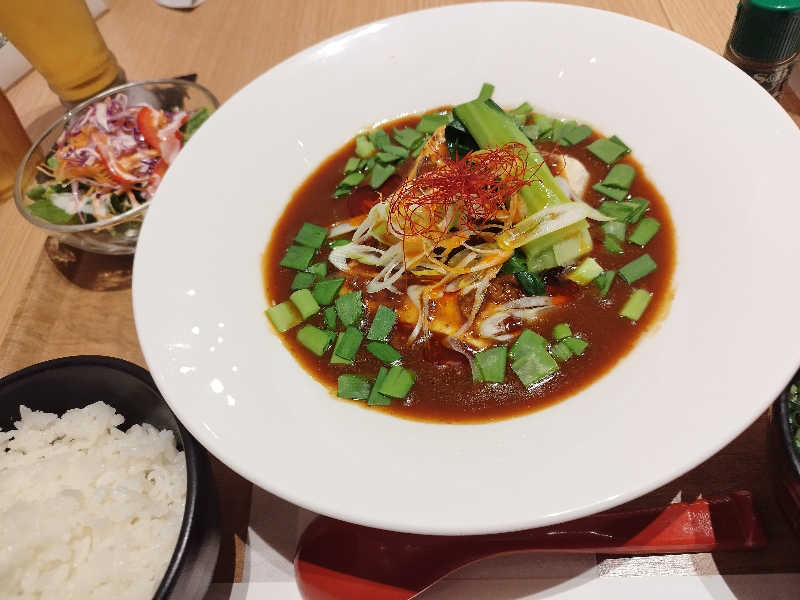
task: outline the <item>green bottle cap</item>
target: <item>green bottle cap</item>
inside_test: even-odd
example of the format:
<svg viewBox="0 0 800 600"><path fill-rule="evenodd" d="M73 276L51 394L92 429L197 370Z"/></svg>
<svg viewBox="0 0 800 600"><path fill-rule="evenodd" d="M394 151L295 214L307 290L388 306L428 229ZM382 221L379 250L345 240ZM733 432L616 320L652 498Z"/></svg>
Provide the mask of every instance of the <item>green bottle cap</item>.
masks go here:
<svg viewBox="0 0 800 600"><path fill-rule="evenodd" d="M800 50L800 0L741 0L738 5L729 43L732 49L741 56L755 60L767 62L778 62L792 56Z"/></svg>

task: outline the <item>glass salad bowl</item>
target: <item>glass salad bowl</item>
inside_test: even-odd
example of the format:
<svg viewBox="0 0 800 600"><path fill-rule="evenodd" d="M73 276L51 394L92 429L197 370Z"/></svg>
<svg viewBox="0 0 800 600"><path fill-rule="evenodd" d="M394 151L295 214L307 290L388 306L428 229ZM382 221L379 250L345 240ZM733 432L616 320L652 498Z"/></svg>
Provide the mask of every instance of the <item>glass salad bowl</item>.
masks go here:
<svg viewBox="0 0 800 600"><path fill-rule="evenodd" d="M20 212L29 222L48 231L62 243L94 253L112 255L134 254L144 216L164 173L191 136L219 103L208 89L191 81L180 79L160 79L124 84L107 90L76 106L53 123L31 146L18 170L14 188L15 202Z"/></svg>

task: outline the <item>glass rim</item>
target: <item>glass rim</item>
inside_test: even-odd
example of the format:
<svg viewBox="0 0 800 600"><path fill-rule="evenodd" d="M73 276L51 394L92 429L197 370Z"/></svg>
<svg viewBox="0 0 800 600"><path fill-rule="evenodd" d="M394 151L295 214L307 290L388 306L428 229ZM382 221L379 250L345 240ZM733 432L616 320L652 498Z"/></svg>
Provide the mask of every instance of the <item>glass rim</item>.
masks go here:
<svg viewBox="0 0 800 600"><path fill-rule="evenodd" d="M93 104L109 96L132 88L150 85L169 84L195 88L204 93L209 99L215 111L219 106L219 102L215 95L205 86L190 80L174 78L155 79L130 82L106 89L85 100L67 111L48 126L42 134L33 142L24 156L16 172L13 190L14 199L18 210L24 218L35 226L61 233L70 233L100 230L125 222L143 214L150 205L149 201L113 217L98 222L69 225L54 224L32 214L27 210L24 201L25 195L22 189L24 174L27 166L33 154L44 141L49 136L60 127L65 127L69 121Z"/></svg>

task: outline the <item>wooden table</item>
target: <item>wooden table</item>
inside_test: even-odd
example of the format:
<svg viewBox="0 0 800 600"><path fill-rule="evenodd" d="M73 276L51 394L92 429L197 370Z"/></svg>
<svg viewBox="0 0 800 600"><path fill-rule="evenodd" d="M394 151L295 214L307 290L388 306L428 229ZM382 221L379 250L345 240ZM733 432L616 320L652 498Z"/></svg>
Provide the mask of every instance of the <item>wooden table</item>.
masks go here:
<svg viewBox="0 0 800 600"><path fill-rule="evenodd" d="M387 16L452 2L431 0L210 0L191 12L168 10L146 0L106 0L111 10L99 20L100 29L131 80L164 77L193 72L223 101L263 71L307 46L342 31ZM130 290L103 292L89 291L76 286L63 277L43 251L45 235L18 216L13 202L0 203L0 376L44 359L76 354L100 354L116 356L144 365L134 328ZM693 556L695 572L721 573L800 572L800 544L788 534L770 494L765 453L766 419L764 415L733 443L690 473L631 504L650 505L669 501L679 493L686 499L738 489L753 490L771 542L765 550L748 554ZM561 0L624 13L674 30L718 52L722 52L735 12L736 0ZM224 547L214 579L225 583L241 579L251 484L216 463L215 468L223 503ZM8 95L32 137L61 111L57 100L38 73L31 73L13 86ZM637 574L668 571L681 572L684 564L671 557L645 557L618 559L597 558L610 568ZM786 100L797 111L797 98Z"/></svg>

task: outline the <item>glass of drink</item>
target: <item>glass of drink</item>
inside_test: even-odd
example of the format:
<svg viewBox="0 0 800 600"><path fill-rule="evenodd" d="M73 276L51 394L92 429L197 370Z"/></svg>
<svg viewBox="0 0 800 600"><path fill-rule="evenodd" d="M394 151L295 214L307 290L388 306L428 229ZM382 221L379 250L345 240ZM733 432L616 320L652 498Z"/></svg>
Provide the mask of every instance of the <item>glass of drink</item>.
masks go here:
<svg viewBox="0 0 800 600"><path fill-rule="evenodd" d="M30 141L12 106L0 90L0 203L12 196L14 180L17 170L26 152L30 146Z"/></svg>
<svg viewBox="0 0 800 600"><path fill-rule="evenodd" d="M113 55L106 45L84 0L1 0L0 5L0 30L46 79L51 88L65 104L74 104L124 80L124 75Z"/></svg>

